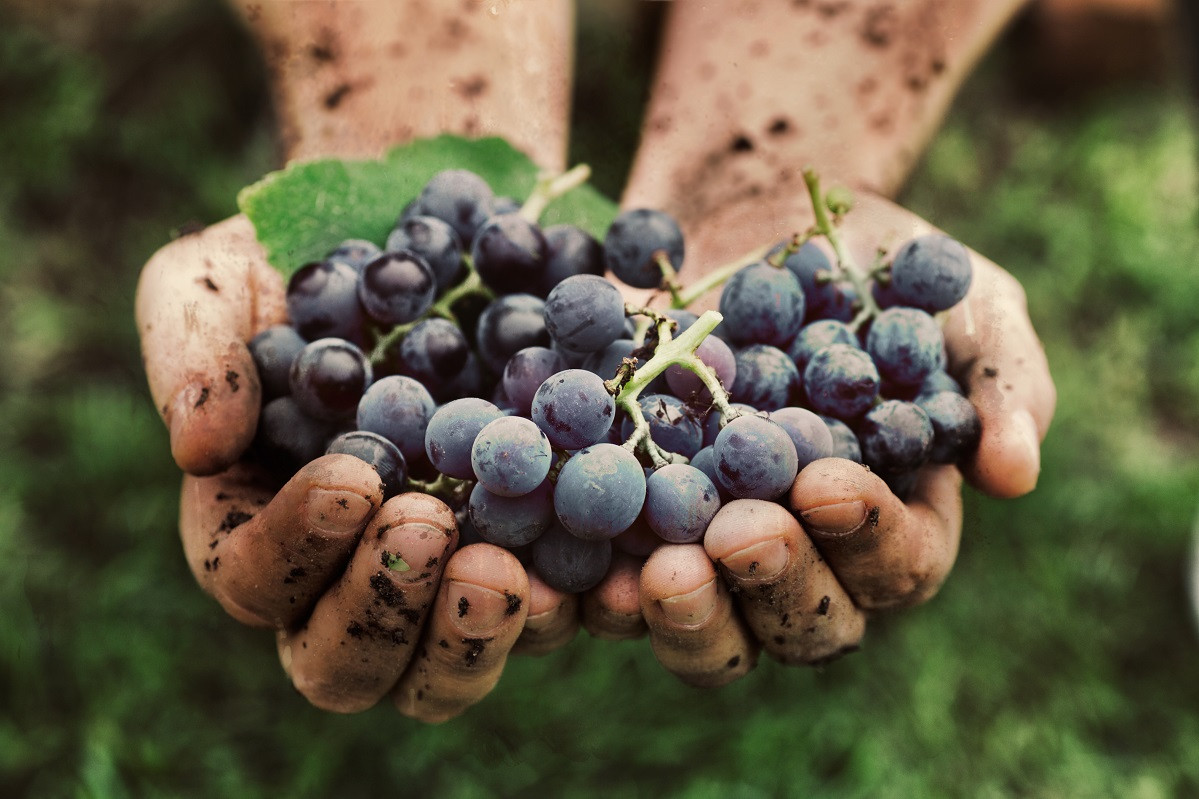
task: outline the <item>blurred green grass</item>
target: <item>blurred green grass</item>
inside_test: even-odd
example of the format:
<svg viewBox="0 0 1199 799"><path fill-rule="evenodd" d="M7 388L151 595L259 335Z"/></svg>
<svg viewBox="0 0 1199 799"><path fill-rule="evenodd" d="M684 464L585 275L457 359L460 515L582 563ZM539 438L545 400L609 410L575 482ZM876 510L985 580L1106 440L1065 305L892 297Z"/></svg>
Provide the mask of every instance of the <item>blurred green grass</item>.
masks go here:
<svg viewBox="0 0 1199 799"><path fill-rule="evenodd" d="M1199 500L1199 245L1196 140L1185 97L1176 87L1138 87L1047 112L1011 94L1000 51L971 82L903 198L908 205L1013 271L1024 283L1057 380L1060 402L1036 493L1003 503L969 494L961 560L941 595L922 608L875 619L861 653L821 670L789 670L765 661L746 680L719 691L694 692L661 673L644 641L609 645L584 636L543 660L513 660L496 692L465 717L432 729L408 722L384 706L351 718L309 709L282 678L270 636L240 628L197 590L184 565L175 531L178 477L141 375L131 305L139 265L183 222L216 220L233 212L236 190L273 166L270 125L253 50L219 6L195 0L89 47L73 47L0 16L0 298L0 615L0 796L353 796L385 791L443 797L570 796L1163 797L1199 795L1199 639L1185 597L1190 535ZM600 186L614 193L635 126L626 120L611 138L581 137L575 155L601 167ZM632 108L644 87L625 79L638 60L614 61L620 91L588 108ZM580 91L603 95L596 77Z"/></svg>

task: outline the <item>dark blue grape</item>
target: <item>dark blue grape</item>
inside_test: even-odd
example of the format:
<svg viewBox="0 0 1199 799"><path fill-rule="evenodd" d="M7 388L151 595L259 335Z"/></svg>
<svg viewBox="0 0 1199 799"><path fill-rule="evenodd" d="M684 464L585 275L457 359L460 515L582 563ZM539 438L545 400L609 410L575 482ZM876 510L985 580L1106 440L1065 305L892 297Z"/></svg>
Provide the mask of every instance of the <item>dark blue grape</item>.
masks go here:
<svg viewBox="0 0 1199 799"><path fill-rule="evenodd" d="M777 499L789 490L798 472L798 459L794 444L785 429L769 420L756 416L742 416L729 422L720 432L713 446L718 480L722 486L737 498L772 500Z"/></svg>
<svg viewBox="0 0 1199 799"><path fill-rule="evenodd" d="M701 539L712 519L720 508L721 502L716 487L706 474L694 466L679 464L670 464L656 470L648 479L645 503L645 517L652 529L668 543L692 543Z"/></svg>
<svg viewBox="0 0 1199 799"><path fill-rule="evenodd" d="M622 338L615 341L600 352L591 354L584 362L583 368L596 374L605 380L610 380L614 378L620 366L625 358L630 358L639 347L631 340Z"/></svg>
<svg viewBox="0 0 1199 799"><path fill-rule="evenodd" d="M447 170L434 175L423 189L413 205L412 212L435 217L451 225L464 245L469 246L476 232L486 221L491 214L494 197L492 190L482 178L467 170Z"/></svg>
<svg viewBox="0 0 1199 799"><path fill-rule="evenodd" d="M824 421L832 436L833 442L833 448L832 457L838 457L861 463L862 459L860 444L856 435L850 427L842 421L831 416L819 416Z"/></svg>
<svg viewBox="0 0 1199 799"><path fill-rule="evenodd" d="M893 259L889 289L902 304L931 312L950 309L965 297L972 280L972 267L967 249L959 242L942 234L931 234L912 239L902 246Z"/></svg>
<svg viewBox="0 0 1199 799"><path fill-rule="evenodd" d="M796 407L787 407L770 413L770 420L784 428L791 438L796 448L799 470L803 468L813 461L832 456L834 449L833 435L825 423L817 414L805 409Z"/></svg>
<svg viewBox="0 0 1199 799"><path fill-rule="evenodd" d="M940 327L928 313L914 308L897 307L885 310L873 320L866 341L866 347L884 381L902 386L917 386L941 367L944 342Z"/></svg>
<svg viewBox="0 0 1199 799"><path fill-rule="evenodd" d="M403 376L389 376L376 381L362 397L357 407L357 425L359 429L379 434L396 444L409 462L415 462L424 455L426 428L435 410L435 403L426 388L419 381Z"/></svg>
<svg viewBox="0 0 1199 799"><path fill-rule="evenodd" d="M323 454L328 442L335 432L335 427L332 423L315 419L304 413L291 397L282 397L266 402L260 413L254 445L255 451L261 460L281 478L288 478L304 465Z"/></svg>
<svg viewBox="0 0 1199 799"><path fill-rule="evenodd" d="M517 497L506 497L490 492L480 483L473 488L469 501L469 515L476 530L485 541L501 546L511 548L531 543L552 526L555 520L551 485L547 480L531 492Z"/></svg>
<svg viewBox="0 0 1199 799"><path fill-rule="evenodd" d="M688 412L683 402L677 398L669 395L654 394L640 397L639 404L650 429L651 438L661 449L690 458L703 447L703 430L699 421ZM632 419L625 419L622 426L622 436L626 439L632 435L635 428Z"/></svg>
<svg viewBox="0 0 1199 799"><path fill-rule="evenodd" d="M640 513L645 499L646 481L642 467L632 453L620 446L602 443L581 450L566 461L559 473L554 492L555 511L562 525L575 537L586 540L608 540L629 528Z"/></svg>
<svg viewBox="0 0 1199 799"><path fill-rule="evenodd" d="M756 344L737 351L735 359L736 377L730 397L736 402L748 404L756 408L769 411L795 404L799 397L802 383L794 362L784 351L769 345Z"/></svg>
<svg viewBox="0 0 1199 799"><path fill-rule="evenodd" d="M413 216L401 221L388 237L386 243L386 250L391 252L402 251L412 252L423 258L432 270L439 293L444 291L455 282L462 269L463 247L457 234L447 222L430 216Z"/></svg>
<svg viewBox="0 0 1199 799"><path fill-rule="evenodd" d="M544 310L546 327L555 343L565 349L576 352L599 352L624 334L625 317L623 297L615 286L601 277L593 275L579 275L568 278L556 286L547 297Z"/></svg>
<svg viewBox="0 0 1199 799"><path fill-rule="evenodd" d="M814 242L808 241L786 259L783 265L792 272L800 282L806 301L806 320L811 321L822 319L833 319L847 322L852 320L858 309L857 293L851 282L845 279L833 280L834 269L827 255ZM784 246L780 243L771 254Z"/></svg>
<svg viewBox="0 0 1199 799"><path fill-rule="evenodd" d="M695 352L696 357L712 369L726 391L735 384L736 374L736 359L733 352L725 342L713 336L709 336L700 343ZM683 399L706 403L712 400L711 394L697 375L685 367L674 365L667 368L664 374L667 385L674 394Z"/></svg>
<svg viewBox="0 0 1199 799"><path fill-rule="evenodd" d="M539 226L514 213L493 216L477 231L471 249L474 267L485 284L503 294L540 292L546 265L547 245Z"/></svg>
<svg viewBox="0 0 1199 799"><path fill-rule="evenodd" d="M727 502L734 498L721 484L718 479L714 448L710 445L702 448L691 460L690 465L701 471L710 479L717 490L722 502Z"/></svg>
<svg viewBox="0 0 1199 799"><path fill-rule="evenodd" d="M305 346L293 361L289 377L290 393L302 410L309 415L322 420L334 421L353 417L359 401L372 381L371 365L363 352L352 343L338 338L325 338L312 342Z"/></svg>
<svg viewBox="0 0 1199 799"><path fill-rule="evenodd" d="M934 440L929 460L938 463L955 463L975 452L981 437L981 423L973 404L961 394L950 391L939 392L917 396L916 403L928 416L934 432Z"/></svg>
<svg viewBox="0 0 1199 799"><path fill-rule="evenodd" d="M368 321L358 296L359 271L348 264L334 261L321 261L308 264L293 274L288 283L286 298L289 321L307 341L331 337L345 339L363 347L367 340Z"/></svg>
<svg viewBox="0 0 1199 799"><path fill-rule="evenodd" d="M325 256L325 260L332 261L337 261L348 264L357 270L361 270L366 264L380 256L382 252L381 248L373 242L361 239L351 239L342 242Z"/></svg>
<svg viewBox="0 0 1199 799"><path fill-rule="evenodd" d="M531 418L555 446L570 450L580 449L604 440L615 418L615 402L599 376L582 369L568 369L553 375L540 386L534 396L531 408Z"/></svg>
<svg viewBox="0 0 1199 799"><path fill-rule="evenodd" d="M289 394L290 389L289 383L291 365L295 358L307 343L294 328L288 325L275 325L256 335L249 343L248 348L258 372L264 401Z"/></svg>
<svg viewBox="0 0 1199 799"><path fill-rule="evenodd" d="M445 388L460 378L471 355L468 342L458 326L444 319L427 319L418 323L406 334L399 347L399 372L421 382L434 397L445 394Z"/></svg>
<svg viewBox="0 0 1199 799"><path fill-rule="evenodd" d="M845 344L834 344L821 349L812 356L804 372L804 389L810 406L819 413L842 419L851 419L860 415L872 406L879 393L880 379L877 369L869 355L859 348Z"/></svg>
<svg viewBox="0 0 1199 799"><path fill-rule="evenodd" d="M871 285L871 292L876 304L881 309L907 305L895 294L888 277L888 279L874 281Z"/></svg>
<svg viewBox="0 0 1199 799"><path fill-rule="evenodd" d="M487 382L485 371L476 355L470 352L462 369L456 377L447 383L439 390L430 392L437 402L446 402L457 397L479 396L492 388Z"/></svg>
<svg viewBox="0 0 1199 799"><path fill-rule="evenodd" d="M424 442L425 452L432 466L442 474L459 479L474 479L471 455L474 442L479 432L489 423L505 416L496 405L476 397L466 397L451 401L434 412L427 425Z"/></svg>
<svg viewBox="0 0 1199 799"><path fill-rule="evenodd" d="M785 348L791 342L802 326L805 306L804 293L797 278L790 271L760 262L741 269L726 283L720 298L719 311L723 314L728 337L738 345L763 344Z"/></svg>
<svg viewBox="0 0 1199 799"><path fill-rule="evenodd" d="M580 593L588 590L599 584L608 571L612 555L612 543L608 540L584 541L567 532L561 525L555 525L532 543L532 563L537 573L547 585L565 593Z"/></svg>
<svg viewBox="0 0 1199 799"><path fill-rule="evenodd" d="M531 492L545 480L552 463L552 452L549 440L532 421L518 416L507 416L488 423L475 438L471 457L474 473L480 483L491 492L508 497L520 496Z"/></svg>
<svg viewBox="0 0 1199 799"><path fill-rule="evenodd" d="M931 451L933 440L933 428L928 416L920 407L912 403L898 400L886 400L870 410L859 423L857 432L862 450L863 462L874 470L883 473L895 473L914 470L926 462Z"/></svg>
<svg viewBox="0 0 1199 799"><path fill-rule="evenodd" d="M564 359L556 352L544 347L529 347L521 350L514 354L505 367L502 379L505 394L518 414L525 416L530 415L533 398L537 391L546 380L565 369Z"/></svg>
<svg viewBox="0 0 1199 799"><path fill-rule="evenodd" d="M812 312L818 304L816 298L820 293L819 286L821 276L832 276L832 264L823 250L811 241L807 241L785 259L784 266L795 275L799 282ZM768 255L768 259L786 246L787 242L782 242L774 247Z"/></svg>
<svg viewBox="0 0 1199 799"><path fill-rule="evenodd" d="M402 492L407 478L407 468L405 458L394 443L375 433L363 431L353 431L343 433L332 440L327 449L326 454L347 454L356 457L372 466L379 475L384 487L384 499L395 496Z"/></svg>
<svg viewBox="0 0 1199 799"><path fill-rule="evenodd" d="M545 228L543 232L547 246L546 266L543 273L540 294L545 297L557 285L568 278L578 275L591 275L602 276L604 272L603 250L598 241L587 232L576 226L563 224Z"/></svg>
<svg viewBox="0 0 1199 799"><path fill-rule="evenodd" d="M533 346L550 347L551 340L544 322L544 302L539 298L525 294L515 294L499 297L488 305L480 316L476 330L476 341L478 353L487 367L497 374L502 372L509 359L519 350Z"/></svg>
<svg viewBox="0 0 1199 799"><path fill-rule="evenodd" d="M794 360L801 374L814 354L825 347L837 343L860 347L857 335L841 320L821 319L802 327L788 350L789 356Z"/></svg>
<svg viewBox="0 0 1199 799"><path fill-rule="evenodd" d="M358 285L358 296L363 308L372 319L385 326L404 324L416 320L430 308L434 302L437 285L430 267L419 255L407 251L387 252L363 268Z"/></svg>
<svg viewBox="0 0 1199 799"><path fill-rule="evenodd" d="M682 233L676 221L665 212L649 209L632 209L618 215L608 230L604 243L605 263L618 279L635 288L655 288L661 284L663 277L655 258L656 252L663 251L676 272L682 267L684 255L684 245Z"/></svg>

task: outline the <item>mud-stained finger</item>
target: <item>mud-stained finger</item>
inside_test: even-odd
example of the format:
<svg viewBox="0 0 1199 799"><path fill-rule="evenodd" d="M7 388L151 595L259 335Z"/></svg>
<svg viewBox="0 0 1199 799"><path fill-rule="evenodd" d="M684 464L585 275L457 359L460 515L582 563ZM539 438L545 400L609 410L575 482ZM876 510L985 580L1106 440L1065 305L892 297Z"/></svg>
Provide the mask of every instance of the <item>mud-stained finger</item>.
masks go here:
<svg viewBox="0 0 1199 799"><path fill-rule="evenodd" d="M582 619L584 628L594 637L609 640L623 640L641 637L648 631L641 611L640 598L640 576L645 560L616 550L608 572L600 583L582 596Z"/></svg>
<svg viewBox="0 0 1199 799"><path fill-rule="evenodd" d="M768 654L786 664L820 664L857 649L865 630L865 615L858 609L794 517L783 507L774 502L748 499L736 500L722 507L708 527L704 541L707 554L720 565L747 623Z"/></svg>
<svg viewBox="0 0 1199 799"><path fill-rule="evenodd" d="M923 468L907 504L898 499L878 476L859 464L844 459L831 458L814 462L802 470L791 490L790 502L808 533L858 607L870 609L915 605L930 598L945 580L957 556L961 530L961 476L953 466L930 466Z"/></svg>
<svg viewBox="0 0 1199 799"><path fill-rule="evenodd" d="M280 632L278 639L280 659L298 691L318 708L345 713L358 712L373 706L394 687L412 656L441 578L442 570L458 539L453 513L441 500L412 492L390 499L377 513L361 539L343 575L318 600L308 620L296 630Z"/></svg>
<svg viewBox="0 0 1199 799"><path fill-rule="evenodd" d="M746 674L756 663L758 648L750 633L735 611L733 601L702 546L697 544L660 546L648 559L643 569L640 585L641 604L653 650L660 663L684 682L697 687L713 687L726 684Z"/></svg>
<svg viewBox="0 0 1199 799"><path fill-rule="evenodd" d="M325 588L339 575L368 522L382 503L383 489L377 472L365 462L348 455L327 455L306 465L263 507L258 505L265 493L246 467L238 466L221 475L208 478L185 476L181 500L180 531L187 561L198 581L233 617L250 626L289 628L304 618Z"/></svg>
<svg viewBox="0 0 1199 799"><path fill-rule="evenodd" d="M513 654L538 656L546 654L567 644L574 639L580 626L579 615L579 595L561 592L545 583L534 571L528 571L530 598L528 612L524 628L512 650Z"/></svg>
<svg viewBox="0 0 1199 799"><path fill-rule="evenodd" d="M528 612L529 584L525 570L510 552L490 544L480 543L462 548L450 558L421 643L415 656L393 692L396 707L405 715L430 723L440 723L456 716L485 697L499 680L510 651L523 629Z"/></svg>

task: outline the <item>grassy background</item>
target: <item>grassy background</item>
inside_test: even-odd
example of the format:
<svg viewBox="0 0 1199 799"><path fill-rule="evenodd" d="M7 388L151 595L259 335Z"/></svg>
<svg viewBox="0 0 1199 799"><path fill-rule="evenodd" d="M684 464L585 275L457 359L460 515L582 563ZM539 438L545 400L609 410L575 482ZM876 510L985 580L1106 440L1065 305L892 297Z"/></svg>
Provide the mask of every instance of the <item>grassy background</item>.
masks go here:
<svg viewBox="0 0 1199 799"><path fill-rule="evenodd" d="M602 645L585 636L543 660L514 660L493 695L462 719L427 729L382 707L351 718L311 710L282 678L269 636L240 628L198 591L186 570L175 533L178 479L141 375L132 316L132 291L140 265L181 223L214 221L233 212L235 191L274 165L261 76L249 44L219 5L183 0L104 28L46 33L0 15L0 454L0 794L7 796L355 796L377 791L438 797L571 796L1167 797L1199 795L1199 641L1185 594L1191 531L1199 500L1199 244L1196 143L1185 96L1176 86L1137 86L1041 109L1019 100L1007 80L1002 49L972 81L903 198L910 206L1011 269L1024 283L1061 392L1058 416L1046 446L1041 487L1027 499L1001 503L970 495L960 563L940 597L924 607L875 621L861 653L820 671L784 669L766 661L741 683L710 693L685 688L660 671L644 641ZM645 84L625 79L647 66L634 50L605 60L616 89L605 93L603 78L585 78L579 90L593 119L621 112L610 137L581 136L575 154L600 166L599 186L614 193ZM592 46L616 41L601 27Z"/></svg>

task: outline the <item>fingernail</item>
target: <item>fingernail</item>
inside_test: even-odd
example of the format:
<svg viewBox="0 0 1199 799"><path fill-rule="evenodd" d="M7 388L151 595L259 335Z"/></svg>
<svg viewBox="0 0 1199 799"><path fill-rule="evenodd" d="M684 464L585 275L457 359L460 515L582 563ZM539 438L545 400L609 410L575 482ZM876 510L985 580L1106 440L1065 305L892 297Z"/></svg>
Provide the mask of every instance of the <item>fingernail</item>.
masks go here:
<svg viewBox="0 0 1199 799"><path fill-rule="evenodd" d="M721 563L738 578L750 580L763 580L777 576L785 569L789 561L789 553L785 541L781 538L775 538L749 546L722 559Z"/></svg>
<svg viewBox="0 0 1199 799"><path fill-rule="evenodd" d="M448 583L448 608L453 624L468 635L480 636L488 633L498 627L509 613L510 603L508 595L474 584L454 581ZM515 608L519 609L519 599Z"/></svg>
<svg viewBox="0 0 1199 799"><path fill-rule="evenodd" d="M385 533L387 540L383 556L385 563L398 579L410 582L428 579L441 572L446 548L450 540L444 530L427 524L411 523L389 530ZM392 557L400 559L395 563L387 563Z"/></svg>
<svg viewBox="0 0 1199 799"><path fill-rule="evenodd" d="M867 514L865 503L860 500L831 504L812 508L801 513L802 520L809 530L818 534L833 536L845 535L859 528L865 522Z"/></svg>
<svg viewBox="0 0 1199 799"><path fill-rule="evenodd" d="M1039 475L1040 465L1040 438L1035 421L1028 410L1020 410L1013 415L1013 424L1017 435L1022 447L1026 450L1025 455L1030 465Z"/></svg>
<svg viewBox="0 0 1199 799"><path fill-rule="evenodd" d="M716 581L714 577L702 586L688 593L659 600L659 605L667 618L676 624L684 626L695 626L702 623L712 616L715 611L717 594Z"/></svg>
<svg viewBox="0 0 1199 799"><path fill-rule="evenodd" d="M360 531L373 507L368 499L351 491L314 488L309 490L307 497L307 517L310 525L327 533L341 535Z"/></svg>

